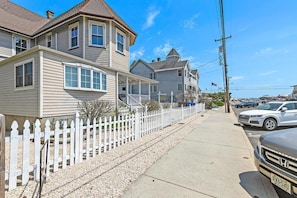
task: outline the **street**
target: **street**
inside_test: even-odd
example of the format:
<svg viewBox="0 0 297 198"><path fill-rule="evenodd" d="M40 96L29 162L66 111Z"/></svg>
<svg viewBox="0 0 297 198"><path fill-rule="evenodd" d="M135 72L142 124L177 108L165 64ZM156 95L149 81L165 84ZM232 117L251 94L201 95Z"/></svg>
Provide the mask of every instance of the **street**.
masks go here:
<svg viewBox="0 0 297 198"><path fill-rule="evenodd" d="M270 133L272 131L268 131L261 128L248 126L244 126L243 128L247 136L253 147L254 149L257 145L258 140L261 135L266 133ZM294 196L291 196L286 193L280 189L274 186L275 189L280 198L294 198ZM255 108L236 108L233 106L232 105L232 109L236 116L238 117L239 113L243 111L254 109ZM289 128L293 128L291 127L278 127L275 131L281 130Z"/></svg>

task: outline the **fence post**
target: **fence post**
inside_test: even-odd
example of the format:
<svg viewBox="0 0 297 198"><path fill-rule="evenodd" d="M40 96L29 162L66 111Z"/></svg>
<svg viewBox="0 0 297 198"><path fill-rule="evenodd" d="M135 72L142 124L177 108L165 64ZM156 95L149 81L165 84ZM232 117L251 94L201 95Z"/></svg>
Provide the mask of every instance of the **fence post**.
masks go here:
<svg viewBox="0 0 297 198"><path fill-rule="evenodd" d="M136 139L140 138L140 113L137 111L136 110L135 117L135 139L138 140Z"/></svg>
<svg viewBox="0 0 297 198"><path fill-rule="evenodd" d="M5 119L4 115L0 114L0 197L5 197Z"/></svg>
<svg viewBox="0 0 297 198"><path fill-rule="evenodd" d="M161 129L165 128L164 127L164 121L165 123L164 118L164 111L162 105L161 108Z"/></svg>
<svg viewBox="0 0 297 198"><path fill-rule="evenodd" d="M79 125L80 120L79 118L79 114L80 113L76 112L75 119L75 146L74 144L75 148L75 156L74 160L75 158L74 163L76 164L80 162L79 159L79 150L80 146L79 144L80 140L79 139L80 137L79 132L80 134Z"/></svg>
<svg viewBox="0 0 297 198"><path fill-rule="evenodd" d="M184 120L184 116L183 105L181 105L181 120Z"/></svg>

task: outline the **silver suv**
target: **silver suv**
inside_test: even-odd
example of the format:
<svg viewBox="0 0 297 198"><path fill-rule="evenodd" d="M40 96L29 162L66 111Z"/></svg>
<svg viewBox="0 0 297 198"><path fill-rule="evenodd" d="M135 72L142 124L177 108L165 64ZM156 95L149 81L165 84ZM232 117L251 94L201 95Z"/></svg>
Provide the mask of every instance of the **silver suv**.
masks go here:
<svg viewBox="0 0 297 198"><path fill-rule="evenodd" d="M241 124L259 127L263 127L265 129L270 131L275 129L279 126L297 126L297 101L277 101L273 102L269 102L261 105L256 108L257 109L252 110L244 111L239 114L238 120Z"/></svg>
<svg viewBox="0 0 297 198"><path fill-rule="evenodd" d="M289 194L293 195L297 197L297 148L296 144L297 136L297 128L292 128L290 129L280 130L275 132L267 133L261 136L259 140L258 144L254 152L255 160L255 164L259 172L269 178L272 184L280 188Z"/></svg>

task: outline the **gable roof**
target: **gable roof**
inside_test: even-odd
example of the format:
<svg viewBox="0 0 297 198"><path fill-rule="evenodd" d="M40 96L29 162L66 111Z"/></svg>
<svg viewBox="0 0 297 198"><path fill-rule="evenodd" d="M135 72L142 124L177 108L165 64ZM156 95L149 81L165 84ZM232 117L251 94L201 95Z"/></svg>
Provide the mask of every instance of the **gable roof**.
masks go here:
<svg viewBox="0 0 297 198"><path fill-rule="evenodd" d="M130 33L131 37L130 44L133 45L135 41L137 35L128 24L125 23L123 19L112 10L107 4L104 0L84 0L72 8L58 16L50 20L32 12L7 0L0 0L0 27L11 30L31 36L35 36L50 28L60 24L74 17L81 15L87 15L91 17L98 17L113 20L117 23L124 27Z"/></svg>
<svg viewBox="0 0 297 198"><path fill-rule="evenodd" d="M168 59L164 61L160 61L149 63L148 63L154 70L155 71L169 70L176 69L180 69L185 67L188 63L188 61L186 60L182 61L172 60L168 60Z"/></svg>
<svg viewBox="0 0 297 198"><path fill-rule="evenodd" d="M31 35L41 27L46 24L49 20L49 19L43 17L26 9L11 2L7 0L1 0L0 3L0 27L8 30L18 32L26 35L29 36Z"/></svg>
<svg viewBox="0 0 297 198"><path fill-rule="evenodd" d="M169 53L168 52L167 58L170 57L174 56L179 57L180 57L180 55L173 47Z"/></svg>

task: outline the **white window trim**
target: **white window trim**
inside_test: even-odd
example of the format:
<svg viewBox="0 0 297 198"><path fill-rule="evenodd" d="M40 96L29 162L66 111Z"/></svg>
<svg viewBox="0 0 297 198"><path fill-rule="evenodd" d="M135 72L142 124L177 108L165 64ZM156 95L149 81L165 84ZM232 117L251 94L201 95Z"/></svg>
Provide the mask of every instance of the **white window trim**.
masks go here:
<svg viewBox="0 0 297 198"><path fill-rule="evenodd" d="M78 48L79 46L79 35L80 37L79 32L79 22L76 22L68 26L68 34L69 40L68 38L69 45L69 49L71 49ZM78 31L77 36L77 45L75 46L71 46L72 43L71 40L72 39L71 34L72 29L74 28L77 27L77 33Z"/></svg>
<svg viewBox="0 0 297 198"><path fill-rule="evenodd" d="M107 73L97 68L87 65L79 63L63 63L64 67L64 89L73 90L89 91L102 92L107 92L108 88L108 77ZM70 87L66 86L66 76L65 78L66 70L66 66L74 67L78 68L78 87ZM91 71L91 88L87 88L81 87L81 69L86 69ZM100 73L100 89L97 89L93 88L93 72L97 72ZM102 74L105 74L106 76L106 90L103 90L102 76Z"/></svg>
<svg viewBox="0 0 297 198"><path fill-rule="evenodd" d="M116 29L116 51L120 53L125 55L126 41L126 34L120 30L118 29ZM118 33L123 36L123 52L122 52L118 50L118 44L117 35Z"/></svg>
<svg viewBox="0 0 297 198"><path fill-rule="evenodd" d="M89 29L88 27L89 31L89 46L96 47L106 47L106 24L101 22L90 20L88 21L89 25L88 23ZM92 25L102 26L103 28L103 45L100 45L92 44Z"/></svg>
<svg viewBox="0 0 297 198"><path fill-rule="evenodd" d="M28 59L21 62L19 62L15 64L14 65L14 90L16 91L27 90L34 89L35 75L34 69L35 67L34 58L30 58L32 59ZM24 64L29 63L32 62L32 85L28 86L18 87L16 87L16 67L19 66L23 65L24 67Z"/></svg>
<svg viewBox="0 0 297 198"><path fill-rule="evenodd" d="M19 38L27 41L27 46L26 50L28 50L30 47L30 40L24 37L13 34L12 35L12 54L15 55L16 55L16 38Z"/></svg>
<svg viewBox="0 0 297 198"><path fill-rule="evenodd" d="M51 46L48 48L52 48L53 46L53 39L52 32L49 33L45 35L46 37L45 41L46 39L46 47L48 47L48 43L49 41L48 37L50 36L51 38L50 43L51 41Z"/></svg>

